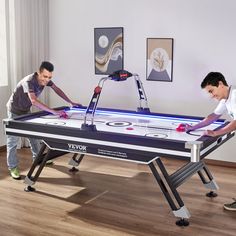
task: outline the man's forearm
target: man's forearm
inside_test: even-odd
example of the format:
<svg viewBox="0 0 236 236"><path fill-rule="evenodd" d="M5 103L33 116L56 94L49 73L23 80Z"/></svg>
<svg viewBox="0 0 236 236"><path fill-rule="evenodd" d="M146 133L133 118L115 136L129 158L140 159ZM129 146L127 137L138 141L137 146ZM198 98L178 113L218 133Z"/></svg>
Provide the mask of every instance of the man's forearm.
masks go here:
<svg viewBox="0 0 236 236"><path fill-rule="evenodd" d="M41 110L43 110L49 112L53 114L57 114L54 112L56 111L52 109L45 104L41 102L38 100L34 100L33 102L32 100L32 105L40 109Z"/></svg>
<svg viewBox="0 0 236 236"><path fill-rule="evenodd" d="M54 85L53 89L56 93L58 95L67 102L71 104L73 103L67 95L58 87Z"/></svg>
<svg viewBox="0 0 236 236"><path fill-rule="evenodd" d="M229 133L236 130L236 121L234 121L236 120L232 121L227 125L221 129L214 131L214 136L218 136L223 135L227 133Z"/></svg>
<svg viewBox="0 0 236 236"><path fill-rule="evenodd" d="M194 130L204 127L205 127L211 124L217 120L218 118L219 120L220 115L217 115L213 113L209 115L204 119L197 124L193 126L189 129Z"/></svg>

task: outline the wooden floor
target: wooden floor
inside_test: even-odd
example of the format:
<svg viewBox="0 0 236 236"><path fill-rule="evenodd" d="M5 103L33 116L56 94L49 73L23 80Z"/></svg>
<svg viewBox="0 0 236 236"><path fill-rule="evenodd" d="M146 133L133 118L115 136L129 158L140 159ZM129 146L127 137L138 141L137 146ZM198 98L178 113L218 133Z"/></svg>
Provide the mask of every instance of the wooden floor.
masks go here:
<svg viewBox="0 0 236 236"><path fill-rule="evenodd" d="M35 185L37 192L23 192L25 185L22 180L18 181L11 179L7 170L4 152L0 152L0 231L0 236L67 236L71 235L86 236L108 236L115 235L120 236L137 235L190 236L198 235L205 236L236 236L236 212L225 211L222 206L226 202L231 202L231 198L236 196L236 169L232 168L213 166L208 165L219 186L218 197L211 199L205 196L206 190L196 174L178 189L191 215L190 226L181 228L175 225L176 220L161 192L148 166L94 157L85 157L80 166L80 171L75 174L70 174L67 163L71 155L66 155L55 160L54 166L44 168L38 181ZM31 164L31 157L29 149L24 149L19 151L21 174L25 176ZM174 171L183 162L175 160L165 160L169 172Z"/></svg>

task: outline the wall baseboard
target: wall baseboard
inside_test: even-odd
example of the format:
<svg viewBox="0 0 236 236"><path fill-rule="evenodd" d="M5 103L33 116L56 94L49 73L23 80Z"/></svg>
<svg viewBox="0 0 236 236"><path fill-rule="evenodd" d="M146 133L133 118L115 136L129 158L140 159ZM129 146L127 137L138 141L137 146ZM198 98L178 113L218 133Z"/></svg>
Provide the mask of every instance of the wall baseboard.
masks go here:
<svg viewBox="0 0 236 236"><path fill-rule="evenodd" d="M6 151L6 145L2 146L0 146L0 152L2 152Z"/></svg>
<svg viewBox="0 0 236 236"><path fill-rule="evenodd" d="M218 166L225 167L236 168L236 162L232 162L219 160L205 159L204 161L206 164Z"/></svg>

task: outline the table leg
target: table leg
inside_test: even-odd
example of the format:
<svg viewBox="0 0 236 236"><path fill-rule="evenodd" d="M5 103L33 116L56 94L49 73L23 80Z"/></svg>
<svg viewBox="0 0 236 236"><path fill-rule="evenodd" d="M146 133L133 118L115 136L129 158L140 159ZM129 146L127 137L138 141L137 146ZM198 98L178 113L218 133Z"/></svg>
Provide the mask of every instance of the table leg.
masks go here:
<svg viewBox="0 0 236 236"><path fill-rule="evenodd" d="M80 162L81 162L85 155L86 154L80 154L79 158L77 158L78 154L79 153L75 153L71 159L69 160L68 164L73 166L72 167L69 171L72 172L77 172L78 170L79 169L74 166L79 166Z"/></svg>
<svg viewBox="0 0 236 236"><path fill-rule="evenodd" d="M212 189L205 195L208 197L216 197L217 195L217 193L212 190L218 190L219 188L212 175L210 171L205 164L204 162L204 166L200 171L199 169L198 174L200 178L204 185L207 189ZM208 180L206 179L207 176ZM204 176L206 175L206 177ZM204 174L205 172L205 175Z"/></svg>
<svg viewBox="0 0 236 236"><path fill-rule="evenodd" d="M61 151L50 149L49 148L45 154L44 153L47 147L45 143L43 143L40 150L31 167L26 177L25 178L24 183L28 184L27 185L27 188L26 186L25 191L29 192L30 191L35 191L35 188L34 188L30 186L34 185L42 171L48 160L64 155L67 152ZM36 172L33 176L33 174L36 170Z"/></svg>
<svg viewBox="0 0 236 236"><path fill-rule="evenodd" d="M163 193L172 210L174 215L181 218L180 220L175 223L180 226L185 226L189 225L189 223L186 219L190 218L190 214L188 210L185 206L176 189L172 186L171 182L168 177L168 174L163 164L160 159L156 159L157 163L159 167L159 168L166 180L166 185L165 183L162 179L153 163L150 163L149 166L153 174ZM168 188L170 189L173 195L173 196L169 193ZM177 202L179 206L177 206L175 202Z"/></svg>

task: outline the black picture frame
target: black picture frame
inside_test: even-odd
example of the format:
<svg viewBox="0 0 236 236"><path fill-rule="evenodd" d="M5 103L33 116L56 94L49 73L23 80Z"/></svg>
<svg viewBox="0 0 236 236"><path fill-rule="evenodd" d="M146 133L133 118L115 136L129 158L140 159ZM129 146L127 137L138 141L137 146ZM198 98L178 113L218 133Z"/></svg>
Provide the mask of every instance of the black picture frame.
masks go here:
<svg viewBox="0 0 236 236"><path fill-rule="evenodd" d="M102 74L109 75L118 70L123 70L124 68L124 64L123 39L123 27L106 27L104 28L94 28L94 56L95 70L95 74Z"/></svg>
<svg viewBox="0 0 236 236"><path fill-rule="evenodd" d="M172 82L173 80L173 49L174 39L172 38L147 38L146 49L146 79L148 80L155 81Z"/></svg>

